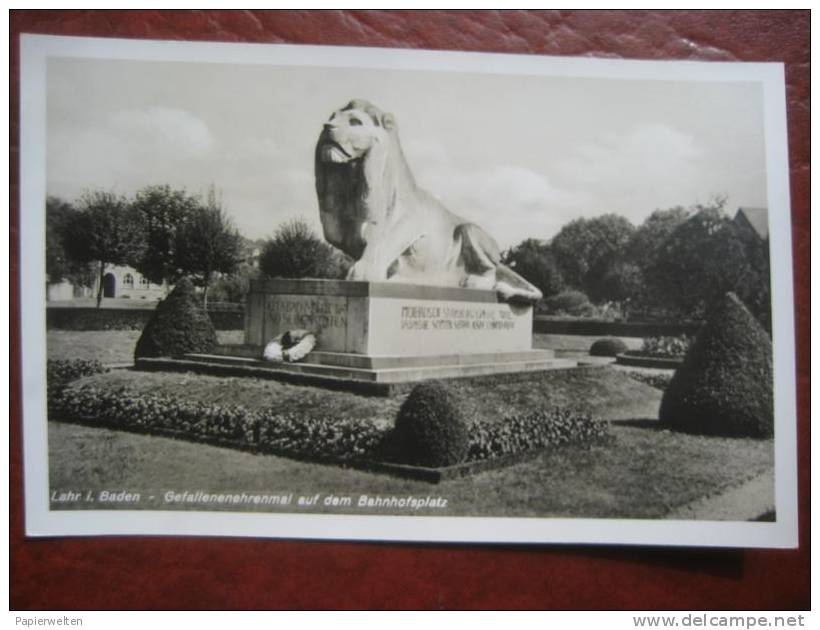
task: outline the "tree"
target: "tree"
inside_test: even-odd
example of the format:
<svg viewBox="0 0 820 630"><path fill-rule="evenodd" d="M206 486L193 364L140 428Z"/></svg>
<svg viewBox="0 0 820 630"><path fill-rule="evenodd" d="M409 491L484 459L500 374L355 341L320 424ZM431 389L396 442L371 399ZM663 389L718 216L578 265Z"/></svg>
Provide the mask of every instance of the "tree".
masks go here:
<svg viewBox="0 0 820 630"><path fill-rule="evenodd" d="M178 229L176 243L175 260L176 268L183 274L191 276L195 284L203 288L203 304L207 307L208 289L216 273L234 273L241 259L242 239L211 190L206 202L195 207L187 219Z"/></svg>
<svg viewBox="0 0 820 630"><path fill-rule="evenodd" d="M636 296L641 294L643 287L643 277L642 270L635 264L624 260L619 257L608 257L599 260L588 275L589 279L587 283L590 297L596 303L609 301L619 303L625 312Z"/></svg>
<svg viewBox="0 0 820 630"><path fill-rule="evenodd" d="M105 271L107 264L132 265L144 255L145 245L144 227L139 215L132 210L126 200L112 192L102 191L92 191L84 194L80 199L79 212L66 223L64 244L66 253L76 263L86 263L97 262L99 266L99 285L97 295L97 308L101 305Z"/></svg>
<svg viewBox="0 0 820 630"><path fill-rule="evenodd" d="M603 267L616 261L622 256L629 241L635 230L634 226L625 218L615 214L606 214L590 219L577 219L565 225L551 241L550 246L566 283L589 294L591 286L596 282L596 275L600 274Z"/></svg>
<svg viewBox="0 0 820 630"><path fill-rule="evenodd" d="M564 288L564 281L555 258L549 244L537 239L526 239L516 246L505 252L502 256L502 262L512 268L520 275L537 287L545 297L557 294Z"/></svg>
<svg viewBox="0 0 820 630"><path fill-rule="evenodd" d="M351 262L346 256L318 237L303 219L296 218L283 223L277 230L273 237L264 244L260 259L260 270L269 277L298 278L344 278Z"/></svg>
<svg viewBox="0 0 820 630"><path fill-rule="evenodd" d="M716 205L696 206L696 213L677 228L658 250L652 266L645 270L649 292L655 302L675 310L680 316L702 319L710 305L718 301L726 293L742 287L749 263L744 242L733 223L724 213L722 203Z"/></svg>
<svg viewBox="0 0 820 630"><path fill-rule="evenodd" d="M235 271L229 274L221 275L214 280L209 291L209 298L214 301L222 302L243 303L250 289L250 282L259 276L259 269L245 263L240 263Z"/></svg>
<svg viewBox="0 0 820 630"><path fill-rule="evenodd" d="M636 229L626 247L622 261L615 263L614 268L609 269L603 281L613 285L612 292L622 293L621 304L637 305L644 308L658 306L655 296L648 288L648 278L656 268L658 253L677 228L691 216L691 212L682 206L678 206L668 209L656 210Z"/></svg>
<svg viewBox="0 0 820 630"><path fill-rule="evenodd" d="M176 251L179 229L193 214L199 203L197 198L188 194L183 190L173 190L167 185L146 187L136 193L132 208L141 215L145 227L146 241L145 253L134 266L153 283L160 284L164 281L174 282L179 275L176 263Z"/></svg>
<svg viewBox="0 0 820 630"><path fill-rule="evenodd" d="M656 255L660 248L673 232L691 216L692 212L681 206L677 206L673 208L653 211L636 230L626 248L626 258L643 269L650 267L653 263Z"/></svg>
<svg viewBox="0 0 820 630"><path fill-rule="evenodd" d="M68 229L72 221L76 219L77 211L71 204L57 197L49 196L46 201L46 246L45 250L47 283L56 283L67 280L76 285L89 287L93 285L94 277L94 271L90 263L77 261L68 255L65 242L68 236Z"/></svg>

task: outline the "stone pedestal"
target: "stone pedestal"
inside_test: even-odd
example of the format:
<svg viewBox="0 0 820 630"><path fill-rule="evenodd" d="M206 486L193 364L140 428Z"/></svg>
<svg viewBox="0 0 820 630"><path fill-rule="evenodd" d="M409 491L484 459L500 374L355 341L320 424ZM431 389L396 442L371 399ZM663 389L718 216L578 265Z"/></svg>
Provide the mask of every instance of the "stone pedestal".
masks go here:
<svg viewBox="0 0 820 630"><path fill-rule="evenodd" d="M574 362L555 358L551 350L532 350L532 306L499 302L494 291L403 284L321 280L276 280L253 281L246 301L245 346L222 346L215 355L192 357L202 360L251 365L257 368L325 378L376 383L401 383L428 379L530 371L575 366ZM306 329L318 335L315 349L300 364L260 362L263 346L279 334L291 329Z"/></svg>
<svg viewBox="0 0 820 630"><path fill-rule="evenodd" d="M288 329L304 328L317 334L317 351L372 356L432 356L446 354L508 352L531 350L532 306L499 303L493 291L386 283L315 280L267 280L252 283L246 309L245 344L263 346L271 339Z"/></svg>
<svg viewBox="0 0 820 630"><path fill-rule="evenodd" d="M319 280L267 280L252 282L246 306L245 344L219 346L210 354L190 354L183 357L138 360L138 367L145 369L175 369L270 378L390 395L423 380L529 372L577 367L575 360L556 359L552 350L532 350L532 306L499 302L494 291L401 284ZM317 335L316 348L299 363L273 363L262 360L263 346L283 332L295 329L307 329Z"/></svg>

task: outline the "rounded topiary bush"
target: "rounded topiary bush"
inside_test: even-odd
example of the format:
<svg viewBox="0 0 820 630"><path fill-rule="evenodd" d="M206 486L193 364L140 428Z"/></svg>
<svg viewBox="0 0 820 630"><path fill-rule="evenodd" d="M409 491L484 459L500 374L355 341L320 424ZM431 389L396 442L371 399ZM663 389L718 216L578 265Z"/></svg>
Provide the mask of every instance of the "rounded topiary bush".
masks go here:
<svg viewBox="0 0 820 630"><path fill-rule="evenodd" d="M135 358L167 356L175 356L193 352L206 353L212 350L217 341L215 330L207 313L198 302L193 286L188 279L184 278L177 283L172 292L158 304L151 318L144 328L135 348Z"/></svg>
<svg viewBox="0 0 820 630"><path fill-rule="evenodd" d="M606 338L595 341L592 345L589 352L591 356L606 357L614 357L627 351L628 349L627 345L620 338Z"/></svg>
<svg viewBox="0 0 820 630"><path fill-rule="evenodd" d="M404 463L422 466L438 467L456 464L466 459L469 448L469 433L467 424L456 396L448 386L439 381L422 382L414 388L399 410L392 439L395 458Z"/></svg>
<svg viewBox="0 0 820 630"><path fill-rule="evenodd" d="M763 328L734 294L728 293L713 310L686 356L682 365L675 373L665 392L660 409L660 422L669 428L691 433L733 436L768 437L773 435L773 380L771 340Z"/></svg>
<svg viewBox="0 0 820 630"><path fill-rule="evenodd" d="M569 289L544 299L544 305L550 314L574 316L578 317L589 316L595 311L587 296L583 292L573 289Z"/></svg>

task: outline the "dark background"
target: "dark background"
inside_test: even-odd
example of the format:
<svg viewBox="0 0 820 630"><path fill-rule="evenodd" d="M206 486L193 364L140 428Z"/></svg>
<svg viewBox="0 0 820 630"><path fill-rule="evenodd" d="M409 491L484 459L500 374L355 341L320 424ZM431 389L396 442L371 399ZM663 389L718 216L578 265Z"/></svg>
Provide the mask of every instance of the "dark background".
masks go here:
<svg viewBox="0 0 820 630"><path fill-rule="evenodd" d="M808 609L810 605L810 503L809 470L810 212L810 11L156 11L17 11L10 15L11 91L10 95L11 372L10 513L11 537L10 606L14 609L244 609L361 608L734 609ZM785 62L786 68L797 343L800 546L798 550L704 550L622 547L380 544L216 538L124 537L73 539L28 539L24 538L20 407L18 129L19 33L240 42L326 44L624 58Z"/></svg>

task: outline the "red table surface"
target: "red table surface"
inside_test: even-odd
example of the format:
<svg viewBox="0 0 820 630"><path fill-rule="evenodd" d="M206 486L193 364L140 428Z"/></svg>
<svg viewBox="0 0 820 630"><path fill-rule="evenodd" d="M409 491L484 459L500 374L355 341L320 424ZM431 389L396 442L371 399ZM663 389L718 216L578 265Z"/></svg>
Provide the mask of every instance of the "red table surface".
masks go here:
<svg viewBox="0 0 820 630"><path fill-rule="evenodd" d="M354 608L495 609L807 609L810 605L809 353L810 329L810 214L810 50L809 11L157 11L19 11L11 11L10 194L12 332L11 337L10 552L10 604L13 609L272 609ZM21 445L18 243L19 66L18 35L24 33L213 41L348 45L621 58L784 62L786 69L797 343L800 546L798 550L703 550L628 547L347 543L218 538L124 537L76 539L28 539L24 538Z"/></svg>

